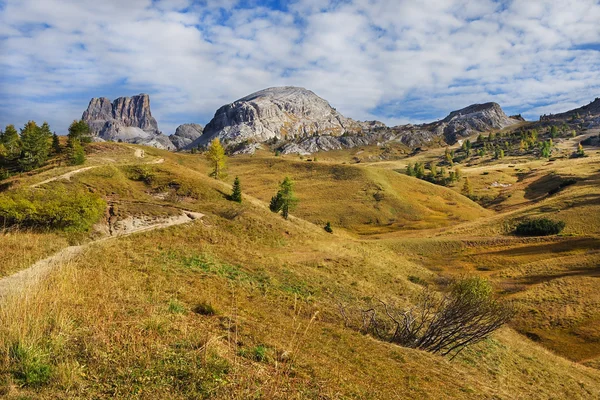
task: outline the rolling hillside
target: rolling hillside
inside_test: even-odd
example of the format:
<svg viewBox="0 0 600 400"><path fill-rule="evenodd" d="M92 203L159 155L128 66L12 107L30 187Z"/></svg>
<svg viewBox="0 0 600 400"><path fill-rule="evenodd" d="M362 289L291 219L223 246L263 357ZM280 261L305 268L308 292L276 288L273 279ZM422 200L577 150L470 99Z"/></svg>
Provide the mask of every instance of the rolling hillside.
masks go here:
<svg viewBox="0 0 600 400"><path fill-rule="evenodd" d="M7 275L70 244L83 245L81 252L55 268L36 286L30 282L0 302L0 349L2 370L0 392L8 398L360 398L503 399L594 398L600 394L600 378L590 346L577 346L572 336L560 336L581 353L580 365L553 353L544 316L570 304L572 321L581 321L580 334L593 334L594 318L577 307L593 307L591 293L593 274L566 274L557 268L573 268L583 253L593 267L597 237L591 236L540 240L513 238L492 227L507 217L485 209L454 191L374 165L363 166L303 161L289 157L230 157L227 182L239 175L245 197L241 205L228 200L230 185L208 177L209 169L201 155L180 154L129 145L94 144L84 171L29 189L31 185L72 172L67 166L15 177L3 196L23 190L55 191L62 187L73 193L81 189L106 201L108 212L89 234L11 229L0 236L5 256L13 262L2 274ZM425 286L442 288L445 277L466 272L490 277L498 293L526 307L512 323L484 341L451 359L379 341L345 326L340 306L359 309L379 299L409 306ZM268 201L285 175L294 179L300 203L288 222L268 209ZM202 217L180 225L123 236L108 234L128 218L148 227L183 213L202 213ZM561 276L551 281L533 281L538 269ZM558 251L567 262L554 261L555 270L545 270L545 260L554 259ZM326 233L321 225L331 220L335 233ZM571 297L556 297L567 290ZM534 316L527 307L539 310Z"/></svg>

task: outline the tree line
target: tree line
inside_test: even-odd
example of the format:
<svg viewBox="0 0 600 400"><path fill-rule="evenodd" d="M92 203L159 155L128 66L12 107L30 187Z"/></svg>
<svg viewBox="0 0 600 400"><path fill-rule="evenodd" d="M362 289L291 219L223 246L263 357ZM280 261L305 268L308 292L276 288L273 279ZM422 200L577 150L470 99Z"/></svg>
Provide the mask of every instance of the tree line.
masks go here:
<svg viewBox="0 0 600 400"><path fill-rule="evenodd" d="M0 180L20 172L27 172L46 165L51 157L64 157L69 165L79 165L85 163L85 156L84 145L91 142L90 129L85 120L74 121L70 126L65 149L61 144L58 135L52 132L48 123L44 122L41 126L34 121L28 121L18 132L14 125L7 125L3 131L0 130Z"/></svg>

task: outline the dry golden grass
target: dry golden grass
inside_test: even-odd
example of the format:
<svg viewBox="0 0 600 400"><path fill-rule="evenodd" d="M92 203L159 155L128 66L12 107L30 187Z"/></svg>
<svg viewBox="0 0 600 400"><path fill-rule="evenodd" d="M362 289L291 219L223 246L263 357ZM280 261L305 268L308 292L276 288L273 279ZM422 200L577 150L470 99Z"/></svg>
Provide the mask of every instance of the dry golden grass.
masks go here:
<svg viewBox="0 0 600 400"><path fill-rule="evenodd" d="M147 160L129 159L129 145L103 144L96 149L98 157L111 158L111 151L123 152L121 160L74 176L69 185L84 185L116 204L123 215L168 213L184 209L207 214L200 222L89 245L83 254L57 271L40 286L0 303L0 394L9 398L244 398L503 399L600 398L600 371L568 361L543 348L566 349L589 367L598 365L598 348L589 345L596 335L600 299L594 290L599 254L597 237L519 238L502 235L508 222L520 215L528 215L545 202L564 201L575 193L594 195L594 187L577 184L546 200L533 199L522 208L495 215L456 193L394 172L391 165L336 165L334 161L317 163L265 155L230 158L228 182L239 174L245 195L243 204L228 202L229 186L208 178L208 169L201 156L172 153L146 148ZM421 286L411 282L439 283L439 277L468 273L490 277L502 295L515 300L525 311L512 324L519 331L537 334L538 344L508 327L453 360L384 343L345 328L337 304L360 306L379 298L408 305ZM294 178L301 203L289 222L268 211L266 204L284 175ZM146 167L153 177L143 182L131 174L131 166L162 157L165 163ZM594 158L577 167L578 175L587 179L594 177ZM515 197L547 172L541 168L521 186L513 185ZM582 213L593 211L594 204L582 197L570 208ZM583 229L574 215L567 214L567 229ZM335 234L326 234L321 225L331 219ZM498 176L515 177L507 165ZM482 172L462 169L466 175ZM354 233L370 234L367 239ZM566 165L557 172L566 174ZM378 200L372 195L383 192Z"/></svg>
<svg viewBox="0 0 600 400"><path fill-rule="evenodd" d="M13 229L0 233L0 278L9 275L33 264L39 260L47 257L68 245L68 237L54 233L49 232L45 233L26 230L22 231Z"/></svg>

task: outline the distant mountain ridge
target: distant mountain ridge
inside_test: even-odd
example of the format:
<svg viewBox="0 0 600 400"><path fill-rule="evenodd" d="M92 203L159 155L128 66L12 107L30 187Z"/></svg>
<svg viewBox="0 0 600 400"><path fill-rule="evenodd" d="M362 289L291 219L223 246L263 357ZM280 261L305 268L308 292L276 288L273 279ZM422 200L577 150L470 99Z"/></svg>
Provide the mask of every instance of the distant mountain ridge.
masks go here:
<svg viewBox="0 0 600 400"><path fill-rule="evenodd" d="M402 125L390 127L379 121L357 121L341 114L324 99L309 90L299 87L286 86L263 89L218 108L213 118L205 127L198 124L181 124L169 138L160 132L157 122L150 112L150 100L147 94L119 98L112 102L106 98L92 98L82 117L90 126L94 134L100 139L143 144L170 150L183 150L206 146L213 139L218 137L231 153L252 153L264 145L276 148L284 154L294 153L303 154L393 142L415 147L434 142L452 144L461 138L482 132L501 129L523 122L520 116L508 117L497 103L474 104L459 110L453 111L443 120L419 125Z"/></svg>
<svg viewBox="0 0 600 400"><path fill-rule="evenodd" d="M584 106L561 113L545 115L540 116L540 122L564 122L568 121L580 124L584 126L588 129L600 127L600 98L595 98L595 100Z"/></svg>
<svg viewBox="0 0 600 400"><path fill-rule="evenodd" d="M279 146L280 151L285 154L290 153L308 154L320 151L325 151L390 142L400 142L412 147L440 139L448 143L454 143L461 137L469 136L475 133L504 128L521 122L520 119L508 117L497 103L475 104L451 113L444 120L429 124L388 127L380 121L357 121L342 115L326 101L311 91L303 88L287 86L264 89L239 99L218 109L214 117L206 126L202 135L186 148L204 146L216 137L231 148L243 153L253 152L262 143L268 142Z"/></svg>

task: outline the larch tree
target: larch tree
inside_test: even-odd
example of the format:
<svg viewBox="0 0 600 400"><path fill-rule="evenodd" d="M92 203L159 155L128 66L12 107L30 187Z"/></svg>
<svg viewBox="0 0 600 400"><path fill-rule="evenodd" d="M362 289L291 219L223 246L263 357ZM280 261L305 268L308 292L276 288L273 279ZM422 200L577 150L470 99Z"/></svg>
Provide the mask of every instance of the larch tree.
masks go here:
<svg viewBox="0 0 600 400"><path fill-rule="evenodd" d="M216 179L220 179L225 176L226 160L225 151L221 144L219 139L217 137L211 141L207 151L206 156L211 165L212 169L210 175Z"/></svg>

